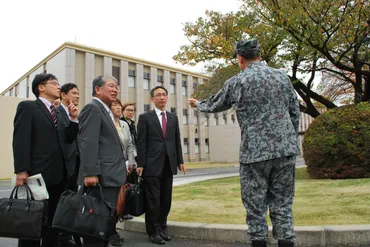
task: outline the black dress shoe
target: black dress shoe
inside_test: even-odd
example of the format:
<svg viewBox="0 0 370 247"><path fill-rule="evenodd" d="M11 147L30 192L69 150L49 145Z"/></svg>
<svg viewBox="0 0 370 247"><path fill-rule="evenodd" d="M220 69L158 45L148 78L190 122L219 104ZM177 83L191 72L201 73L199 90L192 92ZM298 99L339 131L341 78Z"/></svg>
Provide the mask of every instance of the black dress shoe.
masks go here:
<svg viewBox="0 0 370 247"><path fill-rule="evenodd" d="M163 245L165 244L165 242L162 238L158 233L156 233L149 236L151 242L156 244Z"/></svg>
<svg viewBox="0 0 370 247"><path fill-rule="evenodd" d="M124 240L124 238L122 237L117 233L112 236L111 237L109 243L114 246L123 246Z"/></svg>
<svg viewBox="0 0 370 247"><path fill-rule="evenodd" d="M127 214L123 216L124 220L129 220L133 219L133 216L129 215L131 214Z"/></svg>
<svg viewBox="0 0 370 247"><path fill-rule="evenodd" d="M70 239L71 240L60 240L59 247L73 247L77 246L74 240Z"/></svg>
<svg viewBox="0 0 370 247"><path fill-rule="evenodd" d="M167 241L171 241L171 237L164 232L165 231L160 231L159 234L163 240Z"/></svg>

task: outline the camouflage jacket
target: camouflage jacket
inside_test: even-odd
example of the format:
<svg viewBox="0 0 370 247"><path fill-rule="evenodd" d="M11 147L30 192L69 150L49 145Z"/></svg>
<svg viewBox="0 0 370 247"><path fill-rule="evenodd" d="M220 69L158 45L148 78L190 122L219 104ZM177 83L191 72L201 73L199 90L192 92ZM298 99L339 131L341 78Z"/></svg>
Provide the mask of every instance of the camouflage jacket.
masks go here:
<svg viewBox="0 0 370 247"><path fill-rule="evenodd" d="M212 113L224 111L234 107L236 111L239 125L241 130L240 158L240 163L252 163L286 156L290 156L299 154L300 150L298 138L299 120L300 114L297 96L288 76L283 71L271 68L260 62L253 62L243 71L226 81L223 87L218 93L203 101L198 101L198 109L202 112L207 112Z"/></svg>

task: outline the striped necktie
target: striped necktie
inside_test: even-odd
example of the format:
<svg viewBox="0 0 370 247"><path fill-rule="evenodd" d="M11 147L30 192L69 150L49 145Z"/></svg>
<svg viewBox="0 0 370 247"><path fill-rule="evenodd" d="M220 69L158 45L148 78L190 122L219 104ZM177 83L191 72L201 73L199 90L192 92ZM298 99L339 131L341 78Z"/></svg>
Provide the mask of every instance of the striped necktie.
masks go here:
<svg viewBox="0 0 370 247"><path fill-rule="evenodd" d="M50 111L53 121L55 127L57 127L57 119L56 115L55 106L53 105L50 106Z"/></svg>

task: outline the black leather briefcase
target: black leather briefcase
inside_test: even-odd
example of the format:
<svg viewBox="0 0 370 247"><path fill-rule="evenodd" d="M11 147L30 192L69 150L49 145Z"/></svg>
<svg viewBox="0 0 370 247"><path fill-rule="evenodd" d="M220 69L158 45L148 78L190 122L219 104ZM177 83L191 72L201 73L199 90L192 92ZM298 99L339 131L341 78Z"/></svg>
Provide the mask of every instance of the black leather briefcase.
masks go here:
<svg viewBox="0 0 370 247"><path fill-rule="evenodd" d="M63 192L59 200L52 224L52 227L71 234L83 237L91 237L105 240L109 239L116 223L115 209L115 205L113 205L109 202L105 201L101 186L98 184L100 191L100 197L96 197L89 195L89 187L81 187L79 191L75 192L70 190Z"/></svg>
<svg viewBox="0 0 370 247"><path fill-rule="evenodd" d="M0 199L0 237L23 239L34 240L38 240L42 238L43 227L46 226L47 220L47 201L36 201L31 190L27 184L25 184L27 199L18 199L18 186L14 187L9 198L4 198Z"/></svg>
<svg viewBox="0 0 370 247"><path fill-rule="evenodd" d="M131 186L127 189L126 193L125 214L129 214L133 216L138 216L136 217L143 215L145 212L145 199L146 201L145 194L145 189L143 181L141 177L139 177L135 180L135 184L131 184Z"/></svg>

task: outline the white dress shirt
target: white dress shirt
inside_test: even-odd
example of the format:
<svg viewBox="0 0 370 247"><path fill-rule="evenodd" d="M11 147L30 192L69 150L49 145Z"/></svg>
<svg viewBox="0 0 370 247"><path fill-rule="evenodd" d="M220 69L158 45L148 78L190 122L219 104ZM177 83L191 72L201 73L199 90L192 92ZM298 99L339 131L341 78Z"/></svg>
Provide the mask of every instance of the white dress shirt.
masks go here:
<svg viewBox="0 0 370 247"><path fill-rule="evenodd" d="M159 120L161 128L162 128L162 115L161 113L163 112L155 107L154 109ZM165 115L166 120L167 120L167 116L166 111L163 111Z"/></svg>
<svg viewBox="0 0 370 247"><path fill-rule="evenodd" d="M39 98L44 104L50 113L51 111L50 106L53 104L46 99L42 97L39 97Z"/></svg>
<svg viewBox="0 0 370 247"><path fill-rule="evenodd" d="M108 113L111 118L113 123L114 123L114 116L112 112L108 106L102 101L98 98L96 97L94 97L92 98L100 102L104 107Z"/></svg>

